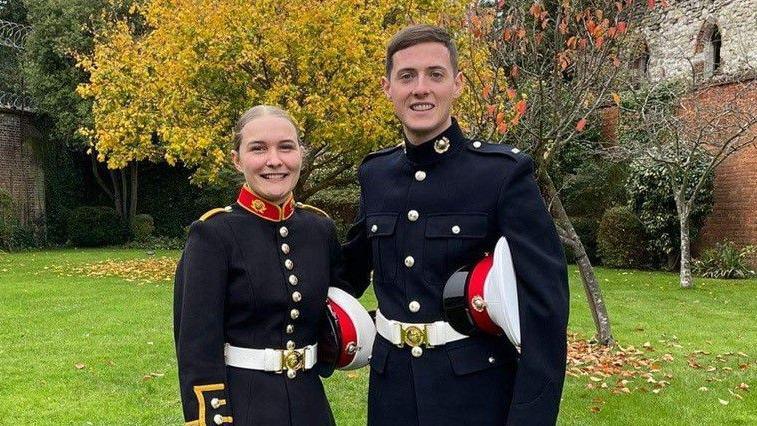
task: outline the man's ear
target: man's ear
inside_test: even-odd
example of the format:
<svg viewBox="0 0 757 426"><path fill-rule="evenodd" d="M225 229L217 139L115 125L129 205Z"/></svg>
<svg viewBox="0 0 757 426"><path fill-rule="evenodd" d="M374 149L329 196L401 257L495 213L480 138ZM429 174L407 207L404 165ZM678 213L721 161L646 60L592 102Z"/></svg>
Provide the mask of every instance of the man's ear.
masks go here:
<svg viewBox="0 0 757 426"><path fill-rule="evenodd" d="M455 76L454 79L455 85L455 89L454 93L456 98L459 97L464 89L465 85L465 79L462 72L458 72Z"/></svg>
<svg viewBox="0 0 757 426"><path fill-rule="evenodd" d="M380 82L383 91L387 98L390 98L390 83L389 79L385 76L382 76Z"/></svg>

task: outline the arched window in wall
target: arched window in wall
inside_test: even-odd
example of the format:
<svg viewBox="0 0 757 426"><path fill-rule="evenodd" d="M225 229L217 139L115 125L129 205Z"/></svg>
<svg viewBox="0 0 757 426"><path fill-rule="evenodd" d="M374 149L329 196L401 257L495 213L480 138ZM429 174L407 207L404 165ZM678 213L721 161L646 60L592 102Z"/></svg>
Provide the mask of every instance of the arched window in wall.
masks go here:
<svg viewBox="0 0 757 426"><path fill-rule="evenodd" d="M714 26L710 39L709 47L710 51L710 58L711 64L712 74L716 73L719 69L721 64L721 48L722 40L720 32L717 26Z"/></svg>
<svg viewBox="0 0 757 426"><path fill-rule="evenodd" d="M697 39L695 54L701 55L699 63L698 72L702 73L705 78L710 77L721 71L723 63L721 55L722 43L722 35L717 23L713 21L708 21L702 28Z"/></svg>

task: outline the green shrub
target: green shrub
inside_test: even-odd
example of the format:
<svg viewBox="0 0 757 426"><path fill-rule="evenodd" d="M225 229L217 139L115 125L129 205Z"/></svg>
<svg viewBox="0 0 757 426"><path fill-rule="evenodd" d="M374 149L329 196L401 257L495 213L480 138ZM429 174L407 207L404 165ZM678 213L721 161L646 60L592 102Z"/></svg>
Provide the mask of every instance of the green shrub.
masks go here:
<svg viewBox="0 0 757 426"><path fill-rule="evenodd" d="M648 237L646 249L653 261L654 266L670 267L675 265L680 257L680 224L672 191L674 177L669 172L665 164L650 164L640 160L631 162L629 179L626 184L629 200L629 205L641 222ZM697 194L690 217L690 240L695 241L713 204L713 176L711 172L705 179L705 183ZM708 159L704 153L693 157L689 165L689 179L685 190L687 198L691 196L694 186L707 171Z"/></svg>
<svg viewBox="0 0 757 426"><path fill-rule="evenodd" d="M645 243L645 236L643 227L637 216L628 207L614 207L606 211L601 220L597 237L598 252L603 264L610 267L627 268L638 268L646 264L644 247Z"/></svg>
<svg viewBox="0 0 757 426"><path fill-rule="evenodd" d="M152 236L152 235L143 240L137 240L129 242L123 247L133 249L158 250L179 250L183 249L186 242L186 238L158 236Z"/></svg>
<svg viewBox="0 0 757 426"><path fill-rule="evenodd" d="M112 207L101 206L95 207L85 206L74 209L69 218L68 228L70 239L75 246L93 247L109 245L121 244L126 241L128 233L120 217Z"/></svg>
<svg viewBox="0 0 757 426"><path fill-rule="evenodd" d="M732 242L726 242L724 243L719 243L713 248L708 249L704 251L699 258L693 261L692 272L696 275L709 278L736 279L749 278L755 276L755 271L751 270L748 265L748 257L757 251L757 247L753 246L746 246L740 249Z"/></svg>
<svg viewBox="0 0 757 426"><path fill-rule="evenodd" d="M134 217L131 225L131 229L134 240L139 241L147 241L148 239L153 233L155 229L153 217L148 214L139 214Z"/></svg>
<svg viewBox="0 0 757 426"><path fill-rule="evenodd" d="M17 215L18 211L9 193L0 189L0 250L11 251L39 247L44 240L43 229L44 231L44 222L27 225L22 224Z"/></svg>

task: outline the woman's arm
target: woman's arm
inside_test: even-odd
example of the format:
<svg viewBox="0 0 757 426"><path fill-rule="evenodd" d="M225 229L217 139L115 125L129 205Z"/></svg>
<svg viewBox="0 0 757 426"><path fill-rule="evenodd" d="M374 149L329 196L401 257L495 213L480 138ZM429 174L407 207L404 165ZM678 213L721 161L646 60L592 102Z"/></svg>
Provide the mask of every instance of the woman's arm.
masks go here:
<svg viewBox="0 0 757 426"><path fill-rule="evenodd" d="M180 390L186 424L197 425L232 423L231 410L227 396L226 368L224 358L224 310L228 265L228 253L217 233L218 223L197 221L191 227L187 243L176 273L174 295L174 331L178 363Z"/></svg>

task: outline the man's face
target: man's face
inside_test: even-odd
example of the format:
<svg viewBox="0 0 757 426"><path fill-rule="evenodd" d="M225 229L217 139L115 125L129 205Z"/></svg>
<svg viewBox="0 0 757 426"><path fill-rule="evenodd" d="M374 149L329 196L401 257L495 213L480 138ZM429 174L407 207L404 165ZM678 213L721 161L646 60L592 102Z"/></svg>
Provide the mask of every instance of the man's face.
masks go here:
<svg viewBox="0 0 757 426"><path fill-rule="evenodd" d="M461 72L454 73L448 49L443 44L435 42L426 42L398 51L393 56L393 66L389 78L383 77L381 83L385 93L393 103L395 112L403 125L406 136L411 143L418 144L430 139L443 132L451 123L451 103L462 93L463 81Z"/></svg>

